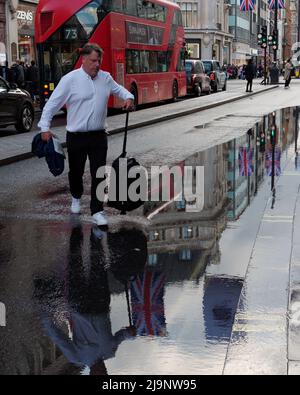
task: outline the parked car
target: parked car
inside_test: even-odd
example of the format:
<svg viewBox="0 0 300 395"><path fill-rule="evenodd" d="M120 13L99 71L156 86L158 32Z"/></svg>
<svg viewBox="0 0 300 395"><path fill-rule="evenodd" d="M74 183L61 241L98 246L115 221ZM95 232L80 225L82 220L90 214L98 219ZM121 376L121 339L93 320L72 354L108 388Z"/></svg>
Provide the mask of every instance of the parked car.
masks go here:
<svg viewBox="0 0 300 395"><path fill-rule="evenodd" d="M205 72L204 66L201 60L197 60L189 59L185 61L185 66L187 85L187 93L193 94L199 97L203 92L209 95L211 90L210 83L210 79Z"/></svg>
<svg viewBox="0 0 300 395"><path fill-rule="evenodd" d="M29 132L33 126L34 118L34 108L32 100L29 93L26 91L19 89L16 84L11 84L4 79L5 78L0 77L0 127L6 127L12 125L14 125L17 131L22 132Z"/></svg>
<svg viewBox="0 0 300 395"><path fill-rule="evenodd" d="M213 92L217 92L221 89L226 92L227 86L227 79L226 72L222 70L222 69L219 62L215 60L203 60L203 62L205 69L206 73L210 78L211 84L211 88Z"/></svg>

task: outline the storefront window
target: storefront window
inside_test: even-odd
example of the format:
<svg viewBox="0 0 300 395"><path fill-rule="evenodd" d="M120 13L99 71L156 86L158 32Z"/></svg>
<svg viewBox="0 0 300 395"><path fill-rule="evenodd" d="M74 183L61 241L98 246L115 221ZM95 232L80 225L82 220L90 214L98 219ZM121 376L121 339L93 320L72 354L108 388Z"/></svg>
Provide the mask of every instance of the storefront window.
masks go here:
<svg viewBox="0 0 300 395"><path fill-rule="evenodd" d="M34 42L33 37L32 37L28 35L19 35L19 59L25 62L25 64L30 64L31 60L35 59L35 53Z"/></svg>
<svg viewBox="0 0 300 395"><path fill-rule="evenodd" d="M18 32L18 52L17 57L26 64L30 64L31 61L36 59L35 47L34 40L34 22L36 9L35 5L23 3L20 2L18 6L17 12Z"/></svg>

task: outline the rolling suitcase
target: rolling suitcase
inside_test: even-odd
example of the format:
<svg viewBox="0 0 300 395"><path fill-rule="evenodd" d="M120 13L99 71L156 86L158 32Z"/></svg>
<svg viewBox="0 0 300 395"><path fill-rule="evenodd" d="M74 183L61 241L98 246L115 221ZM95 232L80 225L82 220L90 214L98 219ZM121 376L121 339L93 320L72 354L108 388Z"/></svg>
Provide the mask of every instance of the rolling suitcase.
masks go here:
<svg viewBox="0 0 300 395"><path fill-rule="evenodd" d="M128 175L131 169L135 168L140 169L141 172L145 173L145 169L137 162L135 158L131 157L127 157L127 140L129 117L129 112L127 112L126 117L125 132L123 146L123 150L121 154L112 164L112 168L115 172L116 176L114 185L109 185L109 199L107 203L109 207L114 208L121 211L121 215L125 215L126 213L134 210L138 208L144 204L143 200L132 201L128 193L131 184L136 181L140 177L133 178L129 178ZM125 174L127 178L127 184L126 199L121 200L124 196L124 192L122 197L121 198L120 183L120 177ZM115 188L115 199L110 200L110 193L111 188ZM121 167L124 166L124 162L126 166L126 171L121 171ZM139 189L137 192L139 193ZM126 162L123 161L126 160Z"/></svg>

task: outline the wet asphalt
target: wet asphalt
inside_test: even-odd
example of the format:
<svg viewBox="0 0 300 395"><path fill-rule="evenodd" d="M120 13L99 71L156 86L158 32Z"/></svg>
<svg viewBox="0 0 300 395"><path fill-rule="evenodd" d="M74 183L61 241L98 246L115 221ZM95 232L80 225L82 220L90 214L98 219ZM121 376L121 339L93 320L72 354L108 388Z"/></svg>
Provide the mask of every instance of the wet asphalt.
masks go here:
<svg viewBox="0 0 300 395"><path fill-rule="evenodd" d="M0 328L0 374L89 374L92 368L100 374L208 374L257 373L254 367L260 359L270 361L259 372L287 374L288 358L278 361L278 354L285 354L291 243L295 202L288 208L283 197L297 196L298 185L292 176L277 188L277 194L271 199L271 146L267 133L273 119L271 114L259 120L246 134L199 152L193 146L193 154L182 157L173 154L174 164L205 167L205 177L203 210L197 214L188 212L186 202L149 203L127 216L121 218L115 210L109 209L109 228L98 228L90 224L88 215L74 216L69 215L69 198L66 175L53 181L37 158L1 168L0 239L0 301L6 308L6 325ZM297 176L298 166L294 159L298 133L298 108L288 108L277 112L275 118L278 129L275 168L278 177L285 171ZM274 294L270 299L263 280L269 275L268 266L275 269L271 284ZM266 133L266 151L260 153L259 138L261 132ZM270 334L267 314L272 314L271 320L275 334ZM275 224L280 225L281 238L274 246L274 237L279 234ZM85 212L88 207L88 188L83 200ZM265 246L277 256L265 254ZM268 344L268 348L256 346L259 342ZM148 165L156 163L150 159Z"/></svg>

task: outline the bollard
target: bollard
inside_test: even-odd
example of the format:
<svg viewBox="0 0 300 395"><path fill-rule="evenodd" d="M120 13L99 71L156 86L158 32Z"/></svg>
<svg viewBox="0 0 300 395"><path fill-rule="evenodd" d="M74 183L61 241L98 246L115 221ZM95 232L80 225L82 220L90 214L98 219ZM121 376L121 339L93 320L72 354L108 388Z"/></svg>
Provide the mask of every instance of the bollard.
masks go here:
<svg viewBox="0 0 300 395"><path fill-rule="evenodd" d="M273 65L271 69L270 70L270 84L278 84L279 82L279 67L278 69L277 65Z"/></svg>

